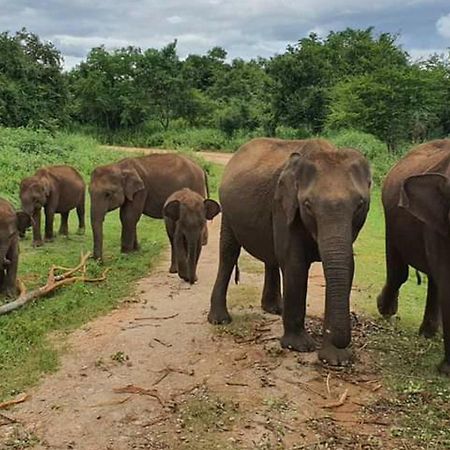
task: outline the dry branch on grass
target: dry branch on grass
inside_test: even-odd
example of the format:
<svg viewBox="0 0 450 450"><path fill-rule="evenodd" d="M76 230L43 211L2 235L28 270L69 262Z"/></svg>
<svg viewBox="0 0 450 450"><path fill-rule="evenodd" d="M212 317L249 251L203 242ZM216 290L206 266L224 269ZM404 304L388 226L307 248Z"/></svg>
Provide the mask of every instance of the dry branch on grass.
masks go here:
<svg viewBox="0 0 450 450"><path fill-rule="evenodd" d="M21 307L32 301L46 296L62 286L72 284L78 281L85 282L98 282L106 280L107 268L100 277L94 278L88 278L86 275L86 265L87 261L90 256L89 252L85 254L81 254L80 262L75 268L69 268L52 265L49 272L46 284L43 286L28 292L23 282L19 280L19 296L16 300L0 306L0 315L4 315ZM64 271L62 274L56 275L55 271ZM75 275L80 271L82 275Z"/></svg>
<svg viewBox="0 0 450 450"><path fill-rule="evenodd" d="M13 405L14 405L25 402L29 397L29 395L27 394L22 394L17 397L17 398L0 403L0 409L5 409Z"/></svg>

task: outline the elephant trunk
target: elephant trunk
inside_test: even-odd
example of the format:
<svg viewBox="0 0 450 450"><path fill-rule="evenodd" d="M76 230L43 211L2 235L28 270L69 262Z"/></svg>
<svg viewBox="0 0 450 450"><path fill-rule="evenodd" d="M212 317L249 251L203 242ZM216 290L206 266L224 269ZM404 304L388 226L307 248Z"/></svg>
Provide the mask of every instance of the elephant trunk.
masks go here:
<svg viewBox="0 0 450 450"><path fill-rule="evenodd" d="M188 275L190 284L194 284L196 280L196 273L199 251L200 239L196 237L191 239L191 236L188 240L187 252L188 256L187 259L188 271Z"/></svg>
<svg viewBox="0 0 450 450"><path fill-rule="evenodd" d="M93 240L94 244L93 255L94 259L102 260L103 256L103 224L106 213L106 209L92 203L91 210L91 223L93 235Z"/></svg>
<svg viewBox="0 0 450 450"><path fill-rule="evenodd" d="M323 265L326 283L326 296L325 313L324 338L334 346L341 349L345 348L350 344L351 338L350 309L350 294L354 270L354 263L352 245L352 229L350 219L346 224L341 220L322 227L319 226L318 241L319 250Z"/></svg>

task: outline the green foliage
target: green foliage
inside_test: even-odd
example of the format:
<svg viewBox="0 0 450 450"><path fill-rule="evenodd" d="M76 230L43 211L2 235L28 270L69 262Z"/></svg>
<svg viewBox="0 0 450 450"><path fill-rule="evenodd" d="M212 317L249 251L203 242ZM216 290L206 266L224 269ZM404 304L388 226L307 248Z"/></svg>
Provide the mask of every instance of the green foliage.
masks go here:
<svg viewBox="0 0 450 450"><path fill-rule="evenodd" d="M42 42L37 35L23 29L14 35L4 32L0 34L0 125L13 127L26 126L52 128L56 126L65 124L67 117L68 90L65 77L62 72L62 57L59 51L49 42Z"/></svg>

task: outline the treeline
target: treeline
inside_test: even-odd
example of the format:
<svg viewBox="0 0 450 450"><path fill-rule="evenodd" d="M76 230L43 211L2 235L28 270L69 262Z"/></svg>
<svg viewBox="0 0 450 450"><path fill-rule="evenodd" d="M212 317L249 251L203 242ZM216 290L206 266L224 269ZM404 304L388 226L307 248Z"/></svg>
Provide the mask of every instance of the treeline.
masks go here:
<svg viewBox="0 0 450 450"><path fill-rule="evenodd" d="M195 128L205 127L221 130L228 138L240 132L277 135L279 129L288 127L296 138L344 128L360 130L375 135L393 151L402 143L450 135L450 56L435 55L424 61L413 62L397 42L397 36L387 33L376 34L371 27L365 30L349 29L331 33L325 38L312 34L286 49L284 53L268 59L259 58L249 61L240 59L228 60L226 49L214 47L204 55L190 55L182 61L177 54L176 41L160 49L143 49L132 47L109 51L102 47L93 48L83 62L69 72L63 72L61 53L50 43L44 42L32 33L22 30L14 35L7 33L0 34L0 124L7 126L58 127L81 126L112 136L116 133L144 130L149 133L168 130L171 126Z"/></svg>

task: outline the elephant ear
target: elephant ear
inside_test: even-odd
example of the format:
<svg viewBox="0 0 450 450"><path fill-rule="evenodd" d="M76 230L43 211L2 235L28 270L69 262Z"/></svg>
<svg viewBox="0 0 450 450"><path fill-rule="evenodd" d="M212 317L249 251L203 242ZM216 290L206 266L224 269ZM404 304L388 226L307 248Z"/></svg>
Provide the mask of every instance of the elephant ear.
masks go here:
<svg viewBox="0 0 450 450"><path fill-rule="evenodd" d="M181 205L179 200L173 200L167 203L166 203L163 209L163 215L175 221L179 219L180 215L180 211Z"/></svg>
<svg viewBox="0 0 450 450"><path fill-rule="evenodd" d="M32 219L31 216L23 211L18 211L16 214L16 220L17 228L19 232L19 234L23 236L25 234L26 230L26 229L30 227L32 223Z"/></svg>
<svg viewBox="0 0 450 450"><path fill-rule="evenodd" d="M299 153L292 153L284 167L278 179L274 199L281 207L287 219L289 225L293 222L297 213L299 207L298 205L297 190L298 188L296 175L298 168L298 166L302 158Z"/></svg>
<svg viewBox="0 0 450 450"><path fill-rule="evenodd" d="M405 209L419 220L443 236L448 237L450 230L450 225L448 221L449 206L448 185L448 178L441 174L437 173L425 173L427 174L416 175L408 177L404 182L401 191L398 206Z"/></svg>
<svg viewBox="0 0 450 450"><path fill-rule="evenodd" d="M204 201L205 215L207 220L211 220L217 215L221 212L221 208L219 204L215 201L211 199L205 199Z"/></svg>
<svg viewBox="0 0 450 450"><path fill-rule="evenodd" d="M122 175L124 180L124 189L125 197L130 201L132 201L135 194L139 191L144 189L145 187L142 179L134 168L127 168L122 171Z"/></svg>

